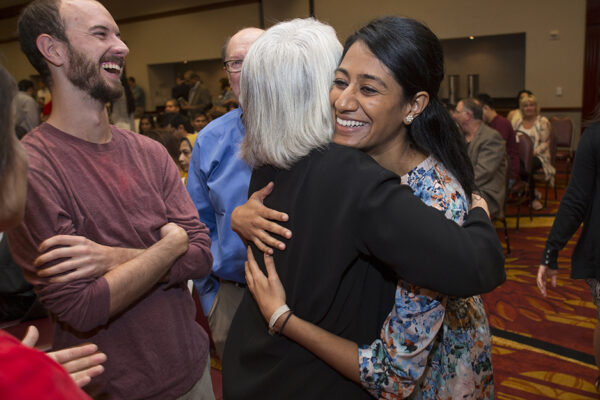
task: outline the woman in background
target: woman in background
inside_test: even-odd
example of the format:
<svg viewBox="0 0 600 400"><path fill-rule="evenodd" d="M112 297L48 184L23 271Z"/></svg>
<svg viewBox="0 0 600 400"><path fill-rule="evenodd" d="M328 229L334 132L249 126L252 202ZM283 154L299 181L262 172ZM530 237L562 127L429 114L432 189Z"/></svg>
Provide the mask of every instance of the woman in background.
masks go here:
<svg viewBox="0 0 600 400"><path fill-rule="evenodd" d="M513 127L518 136L525 134L530 138L533 144L533 155L531 173L527 178L529 182L531 199L533 199L531 205L534 210L540 210L544 207L539 200L535 188L535 182L533 173L539 169L543 169L545 180L549 182L552 187L555 183L555 175L556 171L550 160L551 126L549 120L545 117L540 115L538 102L534 95L523 95L519 103L522 118L514 120ZM524 167L520 171L527 171Z"/></svg>
<svg viewBox="0 0 600 400"><path fill-rule="evenodd" d="M138 133L145 135L151 130L152 130L156 129L156 124L154 118L151 114L144 114L140 117L138 127Z"/></svg>
<svg viewBox="0 0 600 400"><path fill-rule="evenodd" d="M532 95L534 94L530 91L525 89L519 91L516 100L517 108L509 111L507 115L507 119L512 123L510 124L514 124L517 120L522 119L522 114L520 108L520 102L523 97Z"/></svg>
<svg viewBox="0 0 600 400"><path fill-rule="evenodd" d="M190 134L180 140L179 153L178 162L181 169L186 175L181 179L185 185L187 181L187 176L192 150L198 133Z"/></svg>

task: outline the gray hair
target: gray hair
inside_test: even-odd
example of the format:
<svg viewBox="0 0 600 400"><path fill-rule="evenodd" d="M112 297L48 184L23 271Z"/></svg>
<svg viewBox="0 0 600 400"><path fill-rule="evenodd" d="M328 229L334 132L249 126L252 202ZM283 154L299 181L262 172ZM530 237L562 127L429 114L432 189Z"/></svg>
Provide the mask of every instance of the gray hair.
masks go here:
<svg viewBox="0 0 600 400"><path fill-rule="evenodd" d="M253 43L244 61L240 84L240 101L244 114L246 134L241 146L241 157L254 167L269 165L285 169L289 168L298 160L314 149L326 146L331 140L334 125L329 98L329 92L342 51L342 47L332 27L309 18L282 22L270 28Z"/></svg>
<svg viewBox="0 0 600 400"><path fill-rule="evenodd" d="M464 108L470 111L474 119L478 120L482 120L483 116L483 110L482 105L477 99L468 97L460 100L464 103L463 104Z"/></svg>

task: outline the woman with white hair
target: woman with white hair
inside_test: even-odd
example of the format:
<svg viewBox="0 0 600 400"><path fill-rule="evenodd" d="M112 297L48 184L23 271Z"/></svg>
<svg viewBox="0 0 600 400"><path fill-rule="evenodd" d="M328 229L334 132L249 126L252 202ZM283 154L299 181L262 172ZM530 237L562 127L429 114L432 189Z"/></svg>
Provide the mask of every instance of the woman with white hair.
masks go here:
<svg viewBox="0 0 600 400"><path fill-rule="evenodd" d="M373 342L394 302L394 292L398 277L417 285L448 294L467 296L491 290L504 280L503 255L495 232L484 209L474 208L466 218L462 228L416 198L409 187L402 185L398 176L382 167L367 153L331 142L334 125L328 95L342 49L331 27L310 19L281 23L266 31L251 47L244 61L241 82L241 101L246 129L241 156L255 167L249 187L251 193L272 181L276 185L265 203L270 208L284 211L290 219L283 225L295 233L285 251L273 254L278 275L286 290L286 302L294 311L293 316L285 307L268 311L270 333L283 331L288 317L297 317L295 324L305 321L354 343ZM338 398L343 399L371 398L366 391L328 366L312 353L324 345L319 339L300 345L281 336L268 335L260 308L246 293L232 322L223 360L223 385L225 398L298 399ZM348 352L323 361L342 371L345 376L356 375L356 352ZM376 128L361 139L380 150L382 136L390 132ZM367 122L344 120L346 131L367 125ZM408 107L392 117L401 121L412 108ZM257 247L253 247L254 256L262 263ZM252 275L247 274L249 287L253 286ZM359 90L370 93L366 85Z"/></svg>

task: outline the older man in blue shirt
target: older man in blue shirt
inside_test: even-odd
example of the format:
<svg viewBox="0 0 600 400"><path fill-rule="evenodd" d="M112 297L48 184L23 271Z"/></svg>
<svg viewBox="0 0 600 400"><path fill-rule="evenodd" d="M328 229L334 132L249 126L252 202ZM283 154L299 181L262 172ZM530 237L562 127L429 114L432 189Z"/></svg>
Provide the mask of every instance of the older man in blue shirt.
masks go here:
<svg viewBox="0 0 600 400"><path fill-rule="evenodd" d="M211 249L214 259L212 270L209 276L194 282L197 289L204 312L208 319L218 356L222 358L225 342L233 316L241 300L245 285L244 266L246 251L243 242L230 228L230 218L234 208L245 203L248 197L248 188L252 169L238 157L240 144L245 134L242 118L242 110L238 108L215 120L205 127L196 140L192 154L188 173L187 188L197 208L201 221L209 227L212 244ZM231 37L225 47L224 64L229 81L236 98L239 98L239 82L242 63L251 44L262 34L263 30L256 28L244 28Z"/></svg>

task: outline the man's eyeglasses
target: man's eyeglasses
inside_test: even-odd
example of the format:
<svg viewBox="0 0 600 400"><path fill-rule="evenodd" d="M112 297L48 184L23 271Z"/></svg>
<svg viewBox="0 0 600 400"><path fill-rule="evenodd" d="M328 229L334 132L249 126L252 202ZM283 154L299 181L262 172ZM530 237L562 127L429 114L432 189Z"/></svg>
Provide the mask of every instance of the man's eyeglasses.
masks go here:
<svg viewBox="0 0 600 400"><path fill-rule="evenodd" d="M240 72L242 68L243 60L229 60L224 62L224 66L227 72L231 73L235 73Z"/></svg>

